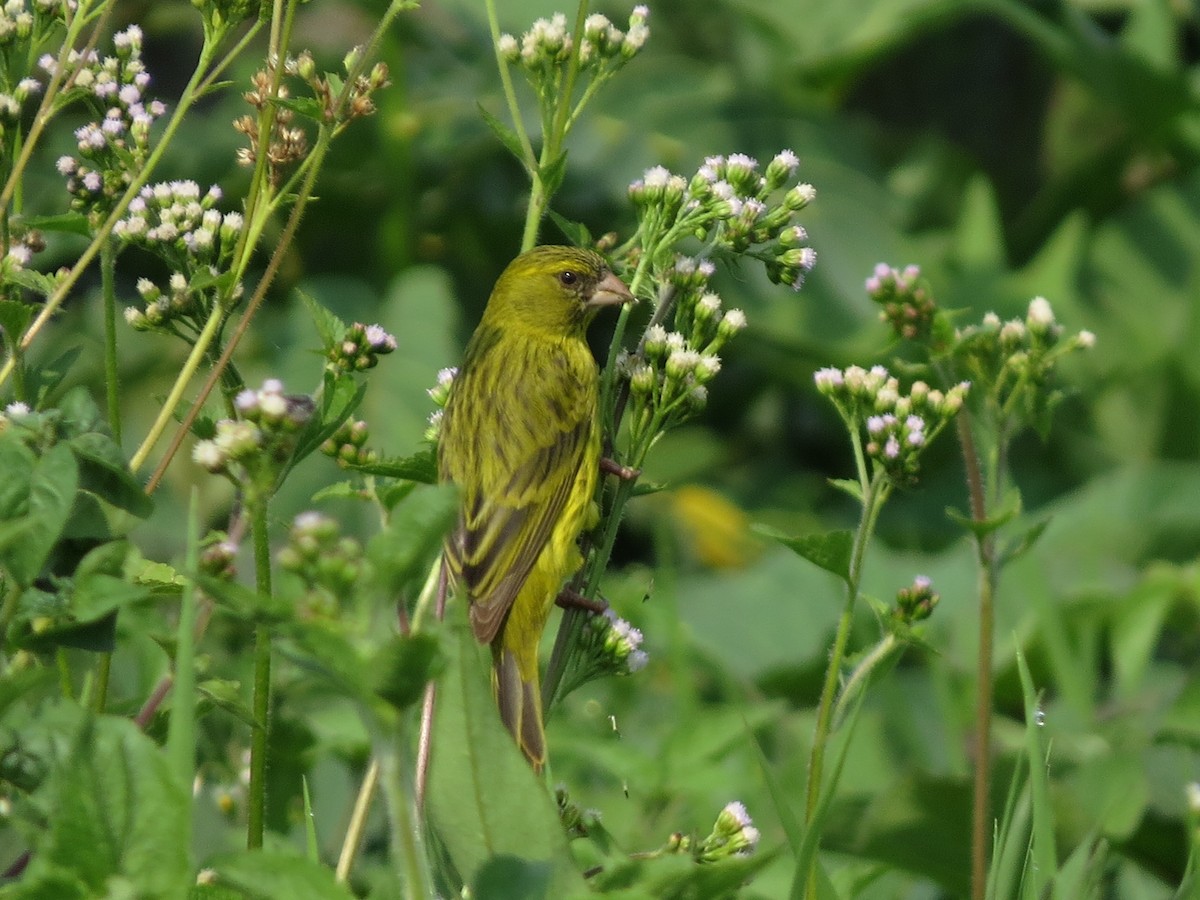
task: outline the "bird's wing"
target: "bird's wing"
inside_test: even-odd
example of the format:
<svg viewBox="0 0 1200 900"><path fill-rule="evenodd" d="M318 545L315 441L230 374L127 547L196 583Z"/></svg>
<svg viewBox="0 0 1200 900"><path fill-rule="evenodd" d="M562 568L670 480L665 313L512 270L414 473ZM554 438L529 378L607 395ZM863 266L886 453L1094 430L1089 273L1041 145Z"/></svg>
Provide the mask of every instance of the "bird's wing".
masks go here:
<svg viewBox="0 0 1200 900"><path fill-rule="evenodd" d="M472 623L478 641L491 642L562 514L595 433L595 366L585 348L582 360L566 353L566 365L559 346L509 354L501 344L482 357L455 385L443 424L442 475L459 486L462 511L457 529L450 538L448 558L456 579L465 587L472 605Z"/></svg>

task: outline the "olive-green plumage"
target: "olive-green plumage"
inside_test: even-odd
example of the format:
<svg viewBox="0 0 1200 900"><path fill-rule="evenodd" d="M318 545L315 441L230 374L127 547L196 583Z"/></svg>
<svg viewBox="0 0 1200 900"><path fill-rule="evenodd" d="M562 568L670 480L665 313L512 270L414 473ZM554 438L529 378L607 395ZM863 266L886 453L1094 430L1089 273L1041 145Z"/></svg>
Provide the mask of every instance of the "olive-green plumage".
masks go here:
<svg viewBox="0 0 1200 900"><path fill-rule="evenodd" d="M585 330L599 307L629 301L633 297L597 254L576 248L545 246L520 255L501 274L466 352L443 415L439 445L439 477L456 484L460 492L460 519L445 548L451 581L467 595L475 638L493 647L495 691L502 719L535 769L545 762L538 666L539 640L561 584L582 562L575 544L599 478L600 439L597 418L598 369L585 340Z"/></svg>

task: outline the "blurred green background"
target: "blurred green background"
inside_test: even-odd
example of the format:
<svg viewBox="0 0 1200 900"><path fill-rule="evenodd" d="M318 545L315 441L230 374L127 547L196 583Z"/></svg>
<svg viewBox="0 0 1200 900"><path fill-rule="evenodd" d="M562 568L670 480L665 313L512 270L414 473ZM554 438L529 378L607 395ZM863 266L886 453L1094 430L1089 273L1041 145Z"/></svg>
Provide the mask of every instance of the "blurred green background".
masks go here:
<svg viewBox="0 0 1200 900"><path fill-rule="evenodd" d="M855 508L826 481L853 472L848 444L834 411L814 393L811 374L821 366L888 362L894 351L861 286L877 262L921 265L939 301L972 321L991 309L1007 319L1044 294L1068 331L1095 331L1096 349L1070 358L1059 377L1067 393L1046 439L1024 435L1011 460L1030 522L1050 519L1044 539L1003 576L998 607L997 802L1001 803L1024 725L1013 650L1025 650L1044 698L1061 856L1104 843L1103 897L1170 897L1187 857L1185 785L1200 778L1200 604L1195 560L1200 549L1200 332L1196 316L1200 268L1200 11L1188 3L970 0L665 0L651 5L649 45L598 98L570 140L568 176L553 208L597 233L631 231L626 184L657 163L688 176L710 154L744 152L764 161L790 147L819 195L804 217L819 264L800 293L769 284L756 266L719 273L724 304L745 308L751 327L730 346L703 417L657 446L646 477L680 488L634 503L605 593L644 632L653 663L641 675L580 690L549 726L554 770L630 850L656 846L674 830L704 832L725 801L744 799L771 847L783 841L754 743L799 809L816 693L842 596L834 579L747 530L756 521L795 533L852 526ZM485 126L477 106L504 115L481 1L448 0L404 16L383 50L394 85L379 96L379 111L337 141L282 277L238 357L247 382L280 376L293 391L315 388L321 363L297 291L311 294L346 320L379 321L397 335L400 348L373 376L364 411L376 448L400 456L418 448L437 369L455 364L498 272L518 250L525 176ZM846 897L957 897L966 889L971 709L977 648L973 555L945 508L966 508L961 468L948 435L927 454L920 485L893 497L868 558L865 591L885 601L917 574L931 575L943 599L916 649L873 687L854 738L826 842L829 868ZM296 827L297 771L309 772L322 836L334 847L365 744L351 715L295 677L281 689L276 825ZM247 66L186 125L161 175L221 184L232 206L248 176L233 163ZM126 2L115 24L141 22L154 84L167 99L189 72L199 39L188 3ZM139 440L183 351L163 337L121 334L131 446ZM368 32L381 3L323 0L303 7L296 41L329 70ZM229 495L190 465L175 465L139 541L148 557L172 558L189 484L199 482L214 525L228 513ZM326 458L308 460L273 510L281 527L338 473ZM115 701L135 709L159 671L151 648L114 670ZM557 7L541 0L499 2L502 28L518 33ZM60 338L98 348L96 305L72 308ZM746 896L784 897L792 867L785 853L756 880ZM62 202L49 155L29 202L57 209ZM237 768L212 722L210 773ZM879 632L865 603L855 640L865 648ZM367 527L357 505L329 501L322 508ZM205 841L231 844L216 811ZM598 2L592 7L623 23L628 7Z"/></svg>

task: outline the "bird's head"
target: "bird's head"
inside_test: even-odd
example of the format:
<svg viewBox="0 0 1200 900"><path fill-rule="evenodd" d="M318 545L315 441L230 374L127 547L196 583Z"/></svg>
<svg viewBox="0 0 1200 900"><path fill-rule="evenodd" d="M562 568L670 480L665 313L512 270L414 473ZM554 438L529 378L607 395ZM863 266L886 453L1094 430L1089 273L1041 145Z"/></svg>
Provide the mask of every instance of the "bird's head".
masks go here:
<svg viewBox="0 0 1200 900"><path fill-rule="evenodd" d="M623 282L611 272L602 257L589 250L564 246L541 246L527 252L512 261L497 280L484 316L495 324L507 328L521 328L557 336L582 333L599 308L633 301L633 296Z"/></svg>

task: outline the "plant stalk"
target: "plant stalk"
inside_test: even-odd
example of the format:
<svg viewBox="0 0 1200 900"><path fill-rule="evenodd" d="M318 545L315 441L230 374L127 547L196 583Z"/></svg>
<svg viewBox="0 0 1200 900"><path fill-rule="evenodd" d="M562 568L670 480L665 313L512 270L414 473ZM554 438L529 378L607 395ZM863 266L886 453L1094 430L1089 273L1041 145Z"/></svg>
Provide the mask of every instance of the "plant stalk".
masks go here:
<svg viewBox="0 0 1200 900"><path fill-rule="evenodd" d="M247 848L257 849L262 847L265 822L266 794L266 768L270 729L271 677L271 637L269 624L259 623L255 630L254 661L254 684L252 706L255 722L251 738L250 773L248 802ZM246 504L251 518L251 529L254 551L257 591L260 598L268 598L271 592L271 576L267 516L267 500L253 488Z"/></svg>

